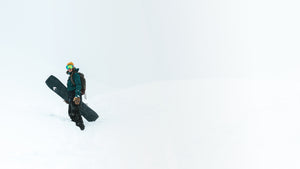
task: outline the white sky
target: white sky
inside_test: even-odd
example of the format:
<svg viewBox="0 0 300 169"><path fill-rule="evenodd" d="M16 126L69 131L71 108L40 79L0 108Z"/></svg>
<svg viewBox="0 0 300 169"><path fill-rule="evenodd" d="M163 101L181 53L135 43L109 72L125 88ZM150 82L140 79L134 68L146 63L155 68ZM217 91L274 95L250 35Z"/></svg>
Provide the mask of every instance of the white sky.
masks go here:
<svg viewBox="0 0 300 169"><path fill-rule="evenodd" d="M199 78L204 77L272 78L294 78L299 76L299 31L300 25L297 20L300 14L298 1L288 0L289 1L251 0L242 1L234 0L179 0L175 1L169 0L133 0L123 1L119 0L105 1L88 0L84 1L74 0L67 0L63 1L53 0L44 1L32 0L23 1L19 0L0 0L0 44L1 70L12 75L19 75L19 69L14 68L26 67L23 73L34 74L37 80L45 79L48 74L54 74L64 78L65 64L71 60L87 74L90 79L112 86L126 86L158 80Z"/></svg>

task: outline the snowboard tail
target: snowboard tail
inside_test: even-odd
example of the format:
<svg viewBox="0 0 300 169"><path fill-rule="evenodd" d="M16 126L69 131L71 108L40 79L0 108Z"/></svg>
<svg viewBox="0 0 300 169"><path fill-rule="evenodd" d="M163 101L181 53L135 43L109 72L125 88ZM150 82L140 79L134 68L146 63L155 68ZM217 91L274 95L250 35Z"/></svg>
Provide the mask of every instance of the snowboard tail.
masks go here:
<svg viewBox="0 0 300 169"><path fill-rule="evenodd" d="M67 89L65 85L58 79L55 76L51 75L51 77L50 75L46 81L46 85L53 91L63 99L67 101L68 99ZM91 122L97 120L98 116L99 117L97 113L89 107L83 102L82 103L80 108L80 112L83 117L88 121Z"/></svg>

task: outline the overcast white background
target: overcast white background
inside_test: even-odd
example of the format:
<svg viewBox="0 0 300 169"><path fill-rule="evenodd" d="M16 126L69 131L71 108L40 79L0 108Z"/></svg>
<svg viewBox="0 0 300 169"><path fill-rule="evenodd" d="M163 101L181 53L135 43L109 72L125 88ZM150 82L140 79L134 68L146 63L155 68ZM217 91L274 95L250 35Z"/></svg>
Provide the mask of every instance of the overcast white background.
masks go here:
<svg viewBox="0 0 300 169"><path fill-rule="evenodd" d="M299 57L300 34L299 11L300 2L292 0L279 1L263 0L147 0L113 0L109 1L75 0L26 0L0 0L0 39L1 103L2 111L0 123L1 139L1 165L5 168L38 168L42 166L50 168L92 168L161 169L170 168L175 169L192 168L232 169L299 168L299 107L300 100ZM100 119L94 123L86 123L86 129L83 133L69 121L66 112L66 106L44 83L47 77L52 74L65 82L67 78L65 66L71 60L87 77L87 92L90 97L90 106L99 113Z"/></svg>
<svg viewBox="0 0 300 169"><path fill-rule="evenodd" d="M180 79L208 77L248 77L276 78L297 77L299 70L298 48L299 44L299 2L291 0L285 1L245 1L229 0L225 1L215 0L181 0L173 1L169 0L157 1L134 0L122 1L115 0L109 1L82 1L74 0L56 1L42 1L0 0L0 41L1 71L11 75L15 78L23 75L36 76L39 82L45 75L39 73L41 69L46 70L50 73L57 74L64 72L66 62L72 61L88 75L90 79L96 79L107 85L116 87L127 86L157 80ZM22 75L19 74L22 68Z"/></svg>

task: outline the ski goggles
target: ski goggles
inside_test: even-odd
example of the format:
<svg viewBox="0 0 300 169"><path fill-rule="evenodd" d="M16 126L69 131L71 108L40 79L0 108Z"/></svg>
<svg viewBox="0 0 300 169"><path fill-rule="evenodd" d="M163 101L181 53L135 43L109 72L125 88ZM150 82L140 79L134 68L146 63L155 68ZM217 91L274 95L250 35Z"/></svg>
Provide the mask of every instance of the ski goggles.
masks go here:
<svg viewBox="0 0 300 169"><path fill-rule="evenodd" d="M69 69L73 69L75 67L72 65L67 65L66 67L67 71Z"/></svg>

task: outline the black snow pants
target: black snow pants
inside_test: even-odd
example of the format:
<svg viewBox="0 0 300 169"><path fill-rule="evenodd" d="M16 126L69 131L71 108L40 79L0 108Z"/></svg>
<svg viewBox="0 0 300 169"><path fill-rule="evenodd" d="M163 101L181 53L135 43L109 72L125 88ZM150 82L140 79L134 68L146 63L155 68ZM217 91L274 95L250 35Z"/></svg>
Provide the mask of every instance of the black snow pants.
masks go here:
<svg viewBox="0 0 300 169"><path fill-rule="evenodd" d="M83 126L83 122L82 117L79 110L81 106L82 102L82 98L80 95L80 104L78 105L77 106L73 100L74 98L75 93L74 95L71 91L69 94L68 92L69 96L69 103L68 112L69 116L73 122L75 122L77 127Z"/></svg>

